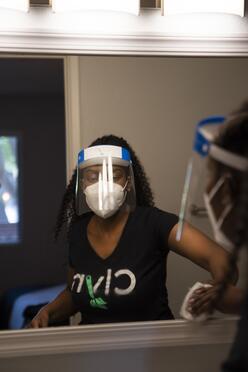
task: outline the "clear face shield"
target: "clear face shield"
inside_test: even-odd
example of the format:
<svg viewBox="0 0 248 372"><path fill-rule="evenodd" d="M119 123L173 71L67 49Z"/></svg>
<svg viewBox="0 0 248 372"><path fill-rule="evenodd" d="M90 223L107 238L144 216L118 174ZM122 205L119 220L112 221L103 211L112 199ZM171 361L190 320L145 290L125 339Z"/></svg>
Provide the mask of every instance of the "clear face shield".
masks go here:
<svg viewBox="0 0 248 372"><path fill-rule="evenodd" d="M183 231L184 221L188 222L193 226L203 231L208 234L212 232L216 241L227 248L232 248L232 244L222 230L223 225L228 215L232 212L233 206L231 201L227 203L223 203L223 195L225 195L225 189L228 182L228 173L232 174L232 168L243 171L248 169L248 163L247 159L226 150L214 144L213 141L219 133L220 127L225 121L225 117L219 116L217 117L210 117L203 120L197 125L193 149L193 154L188 164L183 192L179 217L179 221L176 239L180 241ZM227 171L224 175L216 177L214 170L210 167L212 162L224 164Z"/></svg>
<svg viewBox="0 0 248 372"><path fill-rule="evenodd" d="M115 214L121 208L127 211L133 211L136 205L135 186L131 159L128 150L121 147L108 145L101 145L99 146L93 146L85 149L80 152L78 158L77 174L76 197L76 212L79 216L87 212L92 211L97 215L103 218L107 218Z"/></svg>

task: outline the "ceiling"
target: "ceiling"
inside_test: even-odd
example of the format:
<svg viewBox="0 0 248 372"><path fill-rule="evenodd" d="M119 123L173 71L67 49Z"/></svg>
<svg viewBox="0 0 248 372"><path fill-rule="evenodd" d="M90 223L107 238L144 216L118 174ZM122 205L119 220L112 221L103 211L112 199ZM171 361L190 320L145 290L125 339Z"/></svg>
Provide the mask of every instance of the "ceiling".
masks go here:
<svg viewBox="0 0 248 372"><path fill-rule="evenodd" d="M45 58L4 58L6 57L0 59L0 95L40 95L47 94L52 95L63 94L64 90L63 73L63 59Z"/></svg>

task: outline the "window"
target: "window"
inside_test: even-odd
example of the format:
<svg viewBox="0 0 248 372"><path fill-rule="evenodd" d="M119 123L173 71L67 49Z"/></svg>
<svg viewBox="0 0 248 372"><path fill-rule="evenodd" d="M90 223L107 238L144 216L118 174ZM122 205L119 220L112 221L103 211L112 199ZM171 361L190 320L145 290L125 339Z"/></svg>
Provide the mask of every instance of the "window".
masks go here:
<svg viewBox="0 0 248 372"><path fill-rule="evenodd" d="M19 171L18 146L18 137L13 135L5 136L6 135L0 136L0 245L20 243L19 224L19 179L18 175Z"/></svg>

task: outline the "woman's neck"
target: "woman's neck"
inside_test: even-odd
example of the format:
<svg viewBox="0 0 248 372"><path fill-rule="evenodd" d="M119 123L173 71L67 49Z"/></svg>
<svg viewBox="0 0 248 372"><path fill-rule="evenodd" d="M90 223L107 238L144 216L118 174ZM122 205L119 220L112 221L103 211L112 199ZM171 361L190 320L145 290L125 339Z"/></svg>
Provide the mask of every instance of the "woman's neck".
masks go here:
<svg viewBox="0 0 248 372"><path fill-rule="evenodd" d="M129 212L125 210L121 209L111 217L105 219L100 217L96 215L93 216L92 220L94 227L94 229L97 229L99 233L100 232L107 233L119 228L121 226L126 223L127 220L129 215Z"/></svg>

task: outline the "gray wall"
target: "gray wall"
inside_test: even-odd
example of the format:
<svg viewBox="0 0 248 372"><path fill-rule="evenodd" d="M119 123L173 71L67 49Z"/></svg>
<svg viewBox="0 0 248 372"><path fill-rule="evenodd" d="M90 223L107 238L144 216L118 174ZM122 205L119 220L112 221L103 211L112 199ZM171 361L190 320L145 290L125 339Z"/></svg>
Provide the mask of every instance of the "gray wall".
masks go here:
<svg viewBox="0 0 248 372"><path fill-rule="evenodd" d="M247 72L248 62L247 58L211 58L129 57L105 57L86 56L80 57L81 109L81 145L86 146L98 136L111 133L125 137L136 151L142 161L154 191L157 206L165 210L178 214L187 161L191 152L193 133L196 123L205 116L216 114L226 114L241 103L243 99L247 97L248 76ZM207 278L208 274L183 258L172 253L169 258L168 267L168 288L171 305L176 315L187 288L197 280Z"/></svg>
<svg viewBox="0 0 248 372"><path fill-rule="evenodd" d="M226 357L229 347L226 345L201 345L197 346L177 347L157 348L139 349L103 352L68 354L51 355L3 359L0 360L1 372L41 372L55 370L63 372L68 372L72 370L75 372L91 372L100 370L112 372L116 371L121 372L162 372L166 371L171 372L183 372L186 370L192 372L219 372L221 364Z"/></svg>
<svg viewBox="0 0 248 372"><path fill-rule="evenodd" d="M221 363L226 357L229 347L226 345L202 345L194 346L187 346L156 348L137 349L106 351L99 351L82 353L53 355L22 357L0 359L0 367L2 372L40 372L56 370L63 372L69 372L73 370L75 372L94 372L99 370L111 372L117 371L122 372L130 371L131 372L183 372L186 370L192 372L219 372Z"/></svg>

